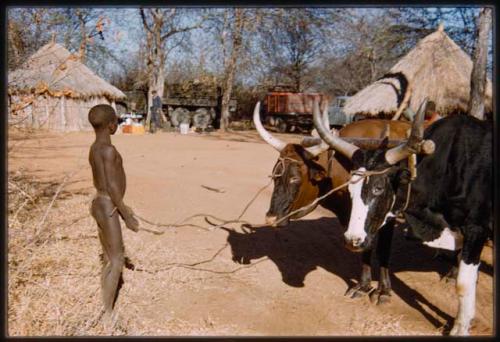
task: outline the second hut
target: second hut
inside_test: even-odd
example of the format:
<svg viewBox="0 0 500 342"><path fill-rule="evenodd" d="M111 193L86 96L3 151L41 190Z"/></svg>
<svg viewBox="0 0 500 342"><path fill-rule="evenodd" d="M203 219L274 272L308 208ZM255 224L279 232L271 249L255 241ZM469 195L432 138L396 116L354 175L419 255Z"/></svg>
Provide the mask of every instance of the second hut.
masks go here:
<svg viewBox="0 0 500 342"><path fill-rule="evenodd" d="M463 113L467 111L470 93L471 75L473 63L470 57L445 33L442 24L438 30L422 39L413 49L391 68L389 72L380 79L366 87L347 100L343 111L349 116L360 115L370 117L390 118L407 107L415 111L425 97L434 102L439 113L445 116L451 113ZM492 83L488 79L485 94L485 113L492 113Z"/></svg>

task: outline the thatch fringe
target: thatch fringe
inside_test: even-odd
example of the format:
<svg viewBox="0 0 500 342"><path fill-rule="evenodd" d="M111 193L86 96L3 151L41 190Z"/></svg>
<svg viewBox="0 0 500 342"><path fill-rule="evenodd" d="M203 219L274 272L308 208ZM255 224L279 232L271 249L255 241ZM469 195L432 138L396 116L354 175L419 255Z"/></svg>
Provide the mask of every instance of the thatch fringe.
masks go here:
<svg viewBox="0 0 500 342"><path fill-rule="evenodd" d="M404 97L408 83L412 83L411 97L408 106L415 112L425 97L435 102L437 111L444 115L454 112L466 112L470 94L470 80L473 63L471 59L441 28L424 38L383 77L365 88L346 101L345 113L349 115L362 114L372 116L393 116ZM489 79L486 86L485 107L486 112L492 112L492 85Z"/></svg>
<svg viewBox="0 0 500 342"><path fill-rule="evenodd" d="M66 49L58 44L51 42L42 47L33 55L28 60L21 68L9 74L9 94L48 94L54 97L60 97L64 96L77 99L88 99L92 97L105 97L111 101L127 97L124 93L98 76L81 62L77 56L73 55Z"/></svg>

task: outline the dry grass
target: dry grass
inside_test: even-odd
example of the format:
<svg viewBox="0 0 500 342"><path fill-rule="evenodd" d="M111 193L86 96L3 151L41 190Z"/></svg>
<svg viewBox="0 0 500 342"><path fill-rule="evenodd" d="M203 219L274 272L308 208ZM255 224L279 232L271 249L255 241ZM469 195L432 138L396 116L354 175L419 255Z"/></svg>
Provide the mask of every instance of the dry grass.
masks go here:
<svg viewBox="0 0 500 342"><path fill-rule="evenodd" d="M64 183L42 183L20 170L9 175L9 236L8 259L9 270L8 301L8 335L13 336L70 336L93 335L209 335L241 333L241 328L224 326L224 322L215 322L212 317L204 317L195 322L189 322L177 317L165 317L163 321L142 316L144 309L157 299L156 294L177 290L181 288L201 291L209 285L210 278L224 276L182 267L182 262L191 261L188 255L174 248L164 251L164 242L160 238L148 244L135 234L126 242L133 246L127 254L134 262L136 271L125 270L123 275L126 286L122 287L116 308L118 313L116 326L110 328L104 326L100 319L101 311L100 284L100 247L94 222L88 212L91 195L77 194L64 191ZM155 271L151 273L142 272L137 270L143 269ZM133 292L137 289L141 289L141 296ZM224 262L227 269L235 267ZM144 292L152 295L143 296ZM208 255L207 260L214 259ZM166 265L166 259L171 263Z"/></svg>

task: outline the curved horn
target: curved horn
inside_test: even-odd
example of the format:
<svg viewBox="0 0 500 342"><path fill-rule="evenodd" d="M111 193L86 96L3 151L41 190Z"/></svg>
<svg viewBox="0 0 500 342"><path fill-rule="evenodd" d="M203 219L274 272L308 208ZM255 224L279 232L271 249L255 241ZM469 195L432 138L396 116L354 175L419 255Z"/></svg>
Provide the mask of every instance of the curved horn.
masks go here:
<svg viewBox="0 0 500 342"><path fill-rule="evenodd" d="M313 146L305 148L308 152L316 156L323 152L328 150L329 149L329 145L322 140L321 139L321 144L318 146ZM323 125L329 129L330 125L328 113L328 103L325 99L324 104L324 106L322 114ZM313 129L313 130L311 134L312 136L319 137L319 135L316 129Z"/></svg>
<svg viewBox="0 0 500 342"><path fill-rule="evenodd" d="M405 159L417 149L417 145L422 141L423 137L423 122L425 110L427 106L428 99L426 97L421 104L414 118L409 139L406 143L395 147L385 152L385 158L389 164L393 165L404 159Z"/></svg>
<svg viewBox="0 0 500 342"><path fill-rule="evenodd" d="M351 159L355 151L359 149L358 147L345 141L341 138L333 134L324 126L322 121L320 117L318 101L315 101L314 106L313 115L313 119L314 125L322 139L335 150L341 153L350 159Z"/></svg>
<svg viewBox="0 0 500 342"><path fill-rule="evenodd" d="M328 101L325 100L322 114L322 118L324 126L329 129L330 125L328 111ZM320 137L316 129L313 129L311 132L311 136L316 137Z"/></svg>
<svg viewBox="0 0 500 342"><path fill-rule="evenodd" d="M263 126L260 119L260 100L256 105L254 110L253 117L253 121L256 128L256 129L263 140L265 141L273 147L279 152L283 150L286 145L286 143L278 139L270 134Z"/></svg>
<svg viewBox="0 0 500 342"><path fill-rule="evenodd" d="M323 103L324 105L323 111L322 114L323 122L324 126L328 129L330 129L330 125L328 107L328 101L325 99Z"/></svg>

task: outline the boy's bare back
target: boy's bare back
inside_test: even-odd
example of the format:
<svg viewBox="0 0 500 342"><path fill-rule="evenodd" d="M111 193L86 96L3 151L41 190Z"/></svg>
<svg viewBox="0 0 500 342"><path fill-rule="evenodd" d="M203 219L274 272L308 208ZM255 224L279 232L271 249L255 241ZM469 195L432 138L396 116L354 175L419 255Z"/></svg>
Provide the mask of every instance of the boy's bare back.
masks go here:
<svg viewBox="0 0 500 342"><path fill-rule="evenodd" d="M89 159L92 169L94 186L98 192L109 196L108 189L113 184L110 184L111 179L116 182L117 193L119 194L122 200L125 193L126 187L126 178L122 163L122 159L121 156L114 146L96 142L90 147Z"/></svg>

